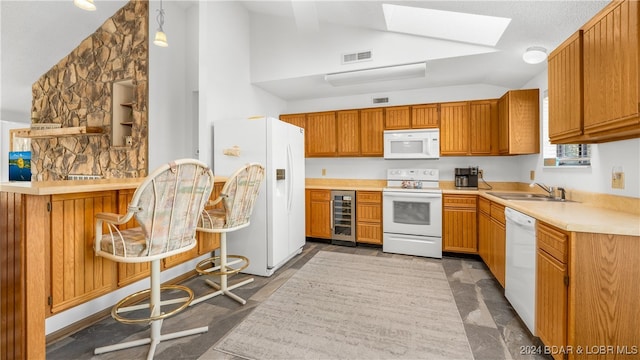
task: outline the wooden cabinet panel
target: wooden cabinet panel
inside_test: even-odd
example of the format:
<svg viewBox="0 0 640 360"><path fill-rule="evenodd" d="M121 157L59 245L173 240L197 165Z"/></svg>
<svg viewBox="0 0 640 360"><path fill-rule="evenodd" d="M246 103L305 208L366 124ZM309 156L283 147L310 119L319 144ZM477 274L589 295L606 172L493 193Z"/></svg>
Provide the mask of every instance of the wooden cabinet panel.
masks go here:
<svg viewBox="0 0 640 360"><path fill-rule="evenodd" d="M440 104L440 151L441 155L465 155L469 154L469 102L457 102L455 103L444 103Z"/></svg>
<svg viewBox="0 0 640 360"><path fill-rule="evenodd" d="M311 212L310 208L311 202L311 195L310 197L311 190L306 189L305 192L305 236L307 237L311 237L311 230L310 226L311 222Z"/></svg>
<svg viewBox="0 0 640 360"><path fill-rule="evenodd" d="M324 112L320 113L313 113L307 114L306 123L306 138L307 144L306 148L308 157L332 157L336 155L337 148L336 137L336 117L335 112Z"/></svg>
<svg viewBox="0 0 640 360"><path fill-rule="evenodd" d="M384 119L384 114L383 109L365 109L360 111L361 145L361 156L381 157L384 154L383 143Z"/></svg>
<svg viewBox="0 0 640 360"><path fill-rule="evenodd" d="M411 114L409 106L399 106L397 107L389 107L385 108L384 112L385 116L384 121L384 128L388 130L397 129L409 129L411 126Z"/></svg>
<svg viewBox="0 0 640 360"><path fill-rule="evenodd" d="M542 340L545 345L560 348L567 346L567 313L568 291L565 281L566 273L566 265L560 262L543 251L538 248L537 255L536 278L536 335ZM552 354L556 360L560 360L564 357L562 353Z"/></svg>
<svg viewBox="0 0 640 360"><path fill-rule="evenodd" d="M621 136L640 134L640 101L639 52L638 48L639 38L639 1L628 1L613 2L584 26L584 134L595 136L611 133Z"/></svg>
<svg viewBox="0 0 640 360"><path fill-rule="evenodd" d="M578 31L550 54L548 62L548 87L549 137L552 143L561 143L561 141L571 141L582 135L583 121L583 96L582 47L582 31Z"/></svg>
<svg viewBox="0 0 640 360"><path fill-rule="evenodd" d="M302 128L304 129L306 124L306 114L302 113L303 114L284 114L279 116L279 119L283 121Z"/></svg>
<svg viewBox="0 0 640 360"><path fill-rule="evenodd" d="M359 110L350 110L348 111L338 111L336 123L337 131L337 156L359 156L360 152L360 127Z"/></svg>
<svg viewBox="0 0 640 360"><path fill-rule="evenodd" d="M356 241L358 242L374 244L382 244L382 193L379 191L356 191Z"/></svg>
<svg viewBox="0 0 640 360"><path fill-rule="evenodd" d="M481 101L472 101L469 106L470 128L470 155L496 155L499 153L497 144L498 138L498 104L497 100L485 100Z"/></svg>
<svg viewBox="0 0 640 360"><path fill-rule="evenodd" d="M440 119L439 104L426 104L424 105L416 105L411 107L412 114L411 115L411 128L438 128L440 125Z"/></svg>
<svg viewBox="0 0 640 360"><path fill-rule="evenodd" d="M506 229L504 224L499 222L492 217L491 220L491 247L493 267L491 270L498 281L503 287L505 286L506 248Z"/></svg>
<svg viewBox="0 0 640 360"><path fill-rule="evenodd" d="M57 195L53 195L51 199L51 273L51 295L52 299L51 312L56 313L77 305L97 296L108 293L116 288L116 264L106 259L96 256L93 247L95 232L95 215L100 212L116 212L116 191L111 191L103 192Z"/></svg>
<svg viewBox="0 0 640 360"><path fill-rule="evenodd" d="M303 114L284 114L279 116L279 119L283 121L299 127L304 129L306 129L306 114L302 113ZM307 149L306 151L308 141L307 136L307 131L305 130L305 156L307 156Z"/></svg>
<svg viewBox="0 0 640 360"><path fill-rule="evenodd" d="M318 238L330 239L332 235L331 226L331 204L330 200L331 196L330 190L310 190L309 219L310 236Z"/></svg>
<svg viewBox="0 0 640 360"><path fill-rule="evenodd" d="M481 211L478 214L478 253L488 267L491 262L492 264L491 253L491 221L489 213ZM480 198L481 203L484 199Z"/></svg>
<svg viewBox="0 0 640 360"><path fill-rule="evenodd" d="M477 195L453 195L445 194L443 197L443 235L443 251L470 253L477 253L477 238L478 234L477 229Z"/></svg>
<svg viewBox="0 0 640 360"><path fill-rule="evenodd" d="M504 96L500 98L498 103L499 123L499 150L500 154L530 154L539 153L540 142L539 115L539 89L528 89L524 90L512 90L507 92Z"/></svg>
<svg viewBox="0 0 640 360"><path fill-rule="evenodd" d="M537 222L537 255L536 278L536 335L548 346L566 347L567 343L568 299L568 271L567 267L568 251L568 234L544 223ZM559 360L563 359L563 353L553 354L555 359Z"/></svg>

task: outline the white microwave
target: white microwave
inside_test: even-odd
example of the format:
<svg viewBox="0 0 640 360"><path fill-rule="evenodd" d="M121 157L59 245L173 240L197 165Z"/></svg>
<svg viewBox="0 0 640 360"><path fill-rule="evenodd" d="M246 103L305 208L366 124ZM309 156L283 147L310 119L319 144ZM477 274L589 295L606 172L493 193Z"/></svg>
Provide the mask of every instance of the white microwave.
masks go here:
<svg viewBox="0 0 640 360"><path fill-rule="evenodd" d="M384 131L384 159L438 159L440 154L439 145L439 129L412 129L410 130L388 130Z"/></svg>

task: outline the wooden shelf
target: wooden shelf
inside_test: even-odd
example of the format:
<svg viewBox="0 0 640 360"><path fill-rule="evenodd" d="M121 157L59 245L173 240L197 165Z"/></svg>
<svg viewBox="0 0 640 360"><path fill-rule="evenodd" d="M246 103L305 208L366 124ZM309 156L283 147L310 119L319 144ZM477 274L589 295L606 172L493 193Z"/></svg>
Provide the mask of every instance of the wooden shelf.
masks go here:
<svg viewBox="0 0 640 360"><path fill-rule="evenodd" d="M33 130L31 129L26 130L19 135L20 137L37 138L64 137L63 136L90 135L102 135L102 128L96 127L92 127L81 126L77 127L67 127L52 129Z"/></svg>

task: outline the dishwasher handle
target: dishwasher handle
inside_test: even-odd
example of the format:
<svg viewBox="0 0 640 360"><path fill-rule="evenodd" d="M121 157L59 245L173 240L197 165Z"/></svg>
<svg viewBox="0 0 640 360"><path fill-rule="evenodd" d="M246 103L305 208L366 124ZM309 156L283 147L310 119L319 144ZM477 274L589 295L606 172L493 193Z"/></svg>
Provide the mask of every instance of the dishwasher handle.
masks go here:
<svg viewBox="0 0 640 360"><path fill-rule="evenodd" d="M534 228L535 226L536 219L527 215L507 207L505 207L505 215L507 222L511 222L523 227L529 227Z"/></svg>

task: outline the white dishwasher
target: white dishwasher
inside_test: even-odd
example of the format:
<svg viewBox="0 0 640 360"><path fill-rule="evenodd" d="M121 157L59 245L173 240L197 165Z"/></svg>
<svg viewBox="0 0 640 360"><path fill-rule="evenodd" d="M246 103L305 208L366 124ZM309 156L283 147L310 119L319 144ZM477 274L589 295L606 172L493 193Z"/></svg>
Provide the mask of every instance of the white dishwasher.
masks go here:
<svg viewBox="0 0 640 360"><path fill-rule="evenodd" d="M506 228L506 263L505 286L505 296L533 335L535 335L535 305L536 273L536 219L505 206Z"/></svg>

